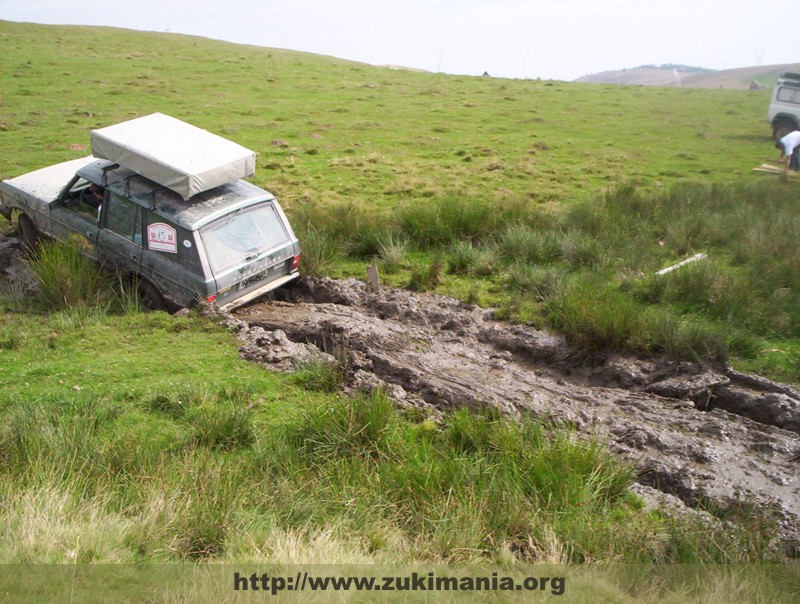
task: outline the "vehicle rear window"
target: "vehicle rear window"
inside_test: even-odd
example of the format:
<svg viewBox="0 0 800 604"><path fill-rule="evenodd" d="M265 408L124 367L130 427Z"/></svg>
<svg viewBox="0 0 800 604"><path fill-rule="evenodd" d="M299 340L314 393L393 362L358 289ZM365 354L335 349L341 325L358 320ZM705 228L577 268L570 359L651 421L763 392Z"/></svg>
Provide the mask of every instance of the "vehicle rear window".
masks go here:
<svg viewBox="0 0 800 604"><path fill-rule="evenodd" d="M266 203L242 210L213 222L200 231L212 270L216 273L241 265L288 242L289 238L281 219L272 203Z"/></svg>
<svg viewBox="0 0 800 604"><path fill-rule="evenodd" d="M781 87L778 92L777 96L777 100L782 102L786 102L800 104L800 88Z"/></svg>

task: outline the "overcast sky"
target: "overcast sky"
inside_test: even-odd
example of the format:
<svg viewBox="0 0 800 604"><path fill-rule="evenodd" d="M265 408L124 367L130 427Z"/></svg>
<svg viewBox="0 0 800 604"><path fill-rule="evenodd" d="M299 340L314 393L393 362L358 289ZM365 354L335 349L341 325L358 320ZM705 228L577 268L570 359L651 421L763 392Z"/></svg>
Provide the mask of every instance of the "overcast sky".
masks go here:
<svg viewBox="0 0 800 604"><path fill-rule="evenodd" d="M397 65L456 74L480 75L485 71L495 77L561 79L568 80L597 72L649 64L675 63L718 69L800 62L800 0L311 0L0 0L0 19L44 23L104 25L199 35L229 41L322 54L379 65Z"/></svg>

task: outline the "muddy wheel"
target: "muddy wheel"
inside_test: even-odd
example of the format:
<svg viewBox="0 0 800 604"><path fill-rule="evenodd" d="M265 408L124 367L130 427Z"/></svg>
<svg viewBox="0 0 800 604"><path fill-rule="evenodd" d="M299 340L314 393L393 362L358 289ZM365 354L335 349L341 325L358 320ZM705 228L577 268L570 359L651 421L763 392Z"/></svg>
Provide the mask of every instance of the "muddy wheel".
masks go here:
<svg viewBox="0 0 800 604"><path fill-rule="evenodd" d="M138 286L138 292L142 305L149 310L157 311L162 310L167 310L167 305L165 300L156 287L149 282L141 279Z"/></svg>
<svg viewBox="0 0 800 604"><path fill-rule="evenodd" d="M18 218L18 229L20 242L25 253L29 255L35 250L41 238L38 230L30 218L24 214L20 214Z"/></svg>
<svg viewBox="0 0 800 604"><path fill-rule="evenodd" d="M777 123L773 126L773 137L774 141L778 141L785 136L796 129L794 125L790 122L786 121L782 121Z"/></svg>

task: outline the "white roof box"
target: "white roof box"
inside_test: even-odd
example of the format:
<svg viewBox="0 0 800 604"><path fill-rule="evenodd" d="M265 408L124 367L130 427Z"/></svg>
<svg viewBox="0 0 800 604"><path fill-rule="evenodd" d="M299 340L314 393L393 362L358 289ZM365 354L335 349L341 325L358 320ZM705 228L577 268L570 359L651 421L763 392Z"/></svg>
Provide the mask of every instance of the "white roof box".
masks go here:
<svg viewBox="0 0 800 604"><path fill-rule="evenodd" d="M253 175L255 171L255 153L233 142L182 121L160 113L149 115L97 130L91 132L92 153L95 157L110 160L178 193L186 200L203 191Z"/></svg>

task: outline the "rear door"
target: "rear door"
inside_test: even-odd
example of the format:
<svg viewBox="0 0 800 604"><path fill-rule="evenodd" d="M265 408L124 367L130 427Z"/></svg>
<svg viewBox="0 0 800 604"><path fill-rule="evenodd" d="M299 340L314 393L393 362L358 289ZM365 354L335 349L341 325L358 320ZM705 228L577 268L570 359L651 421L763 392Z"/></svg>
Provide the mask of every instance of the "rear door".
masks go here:
<svg viewBox="0 0 800 604"><path fill-rule="evenodd" d="M258 289L291 273L292 259L297 252L293 239L293 235L274 201L266 201L223 217L203 227L200 232L207 258L221 295L227 300L233 300L253 290Z"/></svg>
<svg viewBox="0 0 800 604"><path fill-rule="evenodd" d="M143 208L127 198L108 190L103 206L102 217L102 227L98 233L98 253L100 261L110 268L136 274L140 272L142 253L143 227Z"/></svg>

